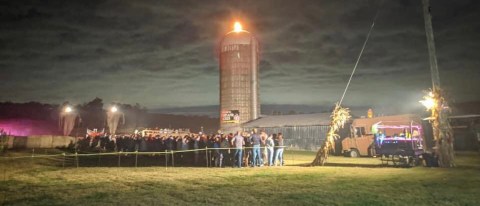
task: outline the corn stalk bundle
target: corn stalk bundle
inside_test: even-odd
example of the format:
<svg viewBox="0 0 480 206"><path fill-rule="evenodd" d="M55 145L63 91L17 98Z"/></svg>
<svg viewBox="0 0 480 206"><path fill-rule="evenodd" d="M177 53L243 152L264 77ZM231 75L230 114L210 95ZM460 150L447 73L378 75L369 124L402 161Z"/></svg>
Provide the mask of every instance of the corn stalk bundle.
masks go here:
<svg viewBox="0 0 480 206"><path fill-rule="evenodd" d="M328 158L329 152L334 149L335 139L339 138L338 131L343 128L345 124L351 117L349 113L349 109L341 107L339 103L337 103L332 113L331 118L330 126L325 140L321 147L318 151L315 160L310 164L313 166L323 166L326 162Z"/></svg>
<svg viewBox="0 0 480 206"><path fill-rule="evenodd" d="M447 102L443 96L443 93L441 89L437 87L430 91L428 95L423 98L426 99L431 98L433 101L433 105L430 110L432 111L430 121L432 125L434 139L435 141L435 145L434 149L435 155L438 159L439 167L455 167L454 159L453 136L453 131L451 127L448 119L448 115L450 112Z"/></svg>

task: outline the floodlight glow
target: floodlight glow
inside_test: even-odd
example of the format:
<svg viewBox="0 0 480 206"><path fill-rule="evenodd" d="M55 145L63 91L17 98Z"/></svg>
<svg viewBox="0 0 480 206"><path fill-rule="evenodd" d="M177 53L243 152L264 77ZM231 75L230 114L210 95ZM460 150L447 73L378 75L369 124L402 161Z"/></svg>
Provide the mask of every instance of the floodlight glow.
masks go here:
<svg viewBox="0 0 480 206"><path fill-rule="evenodd" d="M74 110L69 106L68 105L65 109L65 112L68 113L72 112Z"/></svg>
<svg viewBox="0 0 480 206"><path fill-rule="evenodd" d="M237 21L236 23L235 21L234 28L234 32L238 32L237 33L242 31L243 29L242 30L242 25Z"/></svg>
<svg viewBox="0 0 480 206"><path fill-rule="evenodd" d="M115 106L114 105L111 109L111 113L112 111L113 113L118 111L117 107Z"/></svg>
<svg viewBox="0 0 480 206"><path fill-rule="evenodd" d="M422 105L426 107L427 111L428 110L432 109L435 105L435 103L434 99L429 96L425 96L424 99L424 100L419 101Z"/></svg>

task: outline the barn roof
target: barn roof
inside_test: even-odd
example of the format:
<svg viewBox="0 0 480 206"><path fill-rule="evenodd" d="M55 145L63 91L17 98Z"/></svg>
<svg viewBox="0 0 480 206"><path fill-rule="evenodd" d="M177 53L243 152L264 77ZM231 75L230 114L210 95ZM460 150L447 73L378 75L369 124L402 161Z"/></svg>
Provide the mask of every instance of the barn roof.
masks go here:
<svg viewBox="0 0 480 206"><path fill-rule="evenodd" d="M265 116L260 118L243 124L243 127L274 127L297 126L302 126L325 125L329 125L330 121L330 113L315 113L313 114L307 114L287 115L269 116Z"/></svg>
<svg viewBox="0 0 480 206"><path fill-rule="evenodd" d="M354 119L352 124L353 126L357 125L361 125L371 127L371 125L375 124L379 122L388 123L392 123L396 124L401 123L408 123L412 121L416 124L421 124L421 119L418 115L412 114L403 114L399 115L381 116L370 118L362 118Z"/></svg>

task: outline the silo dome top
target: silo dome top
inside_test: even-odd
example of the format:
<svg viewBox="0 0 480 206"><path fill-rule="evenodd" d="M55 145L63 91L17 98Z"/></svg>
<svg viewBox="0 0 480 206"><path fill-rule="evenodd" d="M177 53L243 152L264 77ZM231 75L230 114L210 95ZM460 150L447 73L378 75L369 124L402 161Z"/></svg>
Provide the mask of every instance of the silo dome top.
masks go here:
<svg viewBox="0 0 480 206"><path fill-rule="evenodd" d="M223 39L222 41L222 45L243 44L251 44L253 38L254 39L255 39L251 33L247 31L243 30L239 32L237 32L233 31L226 34Z"/></svg>
<svg viewBox="0 0 480 206"><path fill-rule="evenodd" d="M223 45L242 44L251 44L253 39L254 41L255 39L255 37L249 32L243 29L240 23L239 22L235 22L234 26L234 30L226 34L222 40L222 47Z"/></svg>

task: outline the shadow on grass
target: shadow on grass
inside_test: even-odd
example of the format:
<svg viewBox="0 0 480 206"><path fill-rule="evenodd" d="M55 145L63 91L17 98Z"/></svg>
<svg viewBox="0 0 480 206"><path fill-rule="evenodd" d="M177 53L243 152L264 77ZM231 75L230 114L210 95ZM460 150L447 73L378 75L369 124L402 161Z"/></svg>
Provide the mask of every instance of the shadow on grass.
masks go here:
<svg viewBox="0 0 480 206"><path fill-rule="evenodd" d="M326 163L325 166L340 167L354 167L371 168L380 168L389 167L393 167L393 166L378 164L364 164L346 163Z"/></svg>
<svg viewBox="0 0 480 206"><path fill-rule="evenodd" d="M325 166L332 167L351 167L370 168L393 168L396 166L391 165L373 164L364 164L346 163L325 163L324 167ZM284 166L291 167L315 167L308 163L303 163L301 164L296 164L286 165Z"/></svg>

